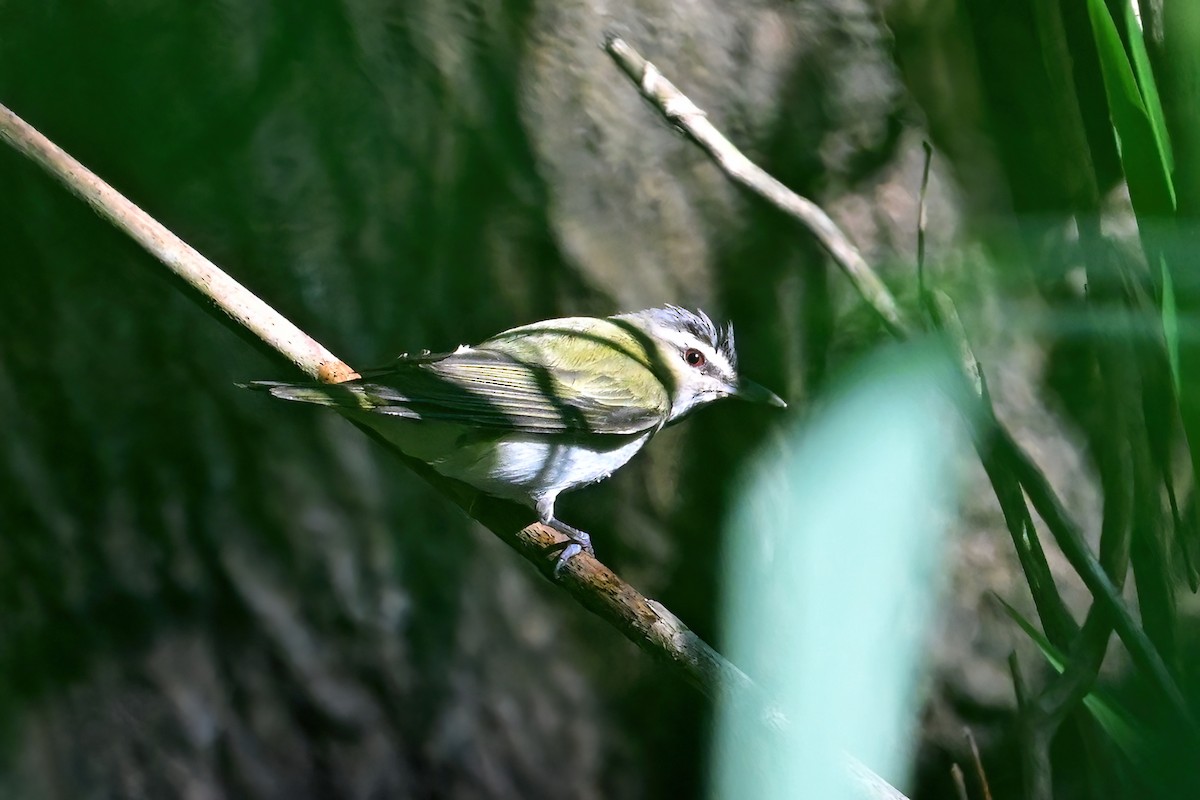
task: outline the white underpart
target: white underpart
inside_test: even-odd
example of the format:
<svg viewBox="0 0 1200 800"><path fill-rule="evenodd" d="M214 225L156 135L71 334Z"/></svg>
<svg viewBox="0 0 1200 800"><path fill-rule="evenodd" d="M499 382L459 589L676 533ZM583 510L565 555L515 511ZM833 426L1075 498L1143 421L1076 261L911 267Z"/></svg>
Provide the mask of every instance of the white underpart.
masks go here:
<svg viewBox="0 0 1200 800"><path fill-rule="evenodd" d="M511 432L495 438L477 437L479 431L455 424L406 420L369 413L358 413L354 417L371 426L405 453L429 464L440 474L466 483L487 494L522 503L542 511L543 507L552 511L555 498L562 492L602 480L628 462L649 439L654 430L632 435L597 435L587 445L559 436Z"/></svg>
<svg viewBox="0 0 1200 800"><path fill-rule="evenodd" d="M536 507L544 504L552 514L554 499L562 492L602 480L628 462L644 445L650 436L649 432L636 436L612 436L596 437L611 446L603 449L555 440L551 437L511 434L495 442L464 448L432 464L440 473L464 481L489 494L504 497Z"/></svg>
<svg viewBox="0 0 1200 800"><path fill-rule="evenodd" d="M602 450L579 444L520 434L512 434L492 444L475 464L466 464L458 453L432 466L442 474L450 476L451 471L461 471L460 479L485 492L509 498L536 506L544 498L553 510L553 501L560 493L603 480L628 462L650 437L648 432L634 437L600 437L619 445Z"/></svg>

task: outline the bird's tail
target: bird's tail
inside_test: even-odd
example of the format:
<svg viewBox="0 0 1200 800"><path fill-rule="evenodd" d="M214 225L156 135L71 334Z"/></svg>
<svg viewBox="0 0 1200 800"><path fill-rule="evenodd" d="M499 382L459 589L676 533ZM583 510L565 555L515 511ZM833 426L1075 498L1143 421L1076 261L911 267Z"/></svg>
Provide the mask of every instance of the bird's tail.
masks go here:
<svg viewBox="0 0 1200 800"><path fill-rule="evenodd" d="M273 396L281 399L349 409L369 410L378 405L362 386L348 383L336 384L298 384L269 381L255 381L237 385L242 388L268 392Z"/></svg>

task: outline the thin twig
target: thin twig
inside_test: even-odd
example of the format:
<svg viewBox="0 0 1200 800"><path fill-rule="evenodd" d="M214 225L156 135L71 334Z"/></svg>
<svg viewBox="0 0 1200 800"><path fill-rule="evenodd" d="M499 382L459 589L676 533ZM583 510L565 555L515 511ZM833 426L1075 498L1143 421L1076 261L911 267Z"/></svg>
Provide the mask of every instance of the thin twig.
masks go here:
<svg viewBox="0 0 1200 800"><path fill-rule="evenodd" d="M975 769L982 788L983 796L983 800L992 800L992 795L987 777L982 762L978 745L972 731L969 727L964 727L964 733L969 745Z"/></svg>
<svg viewBox="0 0 1200 800"><path fill-rule="evenodd" d="M961 800L969 800L969 796L965 781L963 770L957 763L952 763L950 770L951 776L955 786L957 797Z"/></svg>
<svg viewBox="0 0 1200 800"><path fill-rule="evenodd" d="M744 155L709 122L704 112L681 92L650 63L619 37L610 34L604 45L606 51L669 122L684 131L711 156L728 176L802 222L842 269L862 296L892 333L902 337L910 334L913 330L890 291L870 267L858 250L832 220L818 205L792 191Z"/></svg>

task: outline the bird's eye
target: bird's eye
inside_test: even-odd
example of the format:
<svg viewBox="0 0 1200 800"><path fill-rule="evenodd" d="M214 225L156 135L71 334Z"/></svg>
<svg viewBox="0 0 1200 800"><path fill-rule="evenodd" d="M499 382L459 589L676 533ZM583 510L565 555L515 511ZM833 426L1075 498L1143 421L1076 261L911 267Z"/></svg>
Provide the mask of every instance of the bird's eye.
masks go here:
<svg viewBox="0 0 1200 800"><path fill-rule="evenodd" d="M689 348L684 353L684 358L687 364L693 367L698 368L704 366L706 362L706 358L702 352L694 348Z"/></svg>

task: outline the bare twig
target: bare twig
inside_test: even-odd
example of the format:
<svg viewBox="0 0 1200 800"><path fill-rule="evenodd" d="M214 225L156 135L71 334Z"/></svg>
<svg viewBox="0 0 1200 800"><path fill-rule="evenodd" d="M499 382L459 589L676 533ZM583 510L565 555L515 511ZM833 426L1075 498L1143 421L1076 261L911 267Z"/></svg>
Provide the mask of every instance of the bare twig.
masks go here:
<svg viewBox="0 0 1200 800"><path fill-rule="evenodd" d="M792 191L744 155L709 122L704 112L629 45L618 36L608 36L604 46L606 51L669 122L684 131L711 156L728 176L802 222L813 234L849 278L861 295L893 334L906 337L912 329L889 290L870 267L857 249L826 213L816 204Z"/></svg>
<svg viewBox="0 0 1200 800"><path fill-rule="evenodd" d="M969 800L969 796L965 781L963 770L957 763L952 763L950 770L951 776L955 786L957 797L961 800Z"/></svg>
<svg viewBox="0 0 1200 800"><path fill-rule="evenodd" d="M992 795L985 771L982 762L978 745L972 731L969 727L964 727L964 734L968 742L971 752L974 765L983 793L983 800L992 800Z"/></svg>

